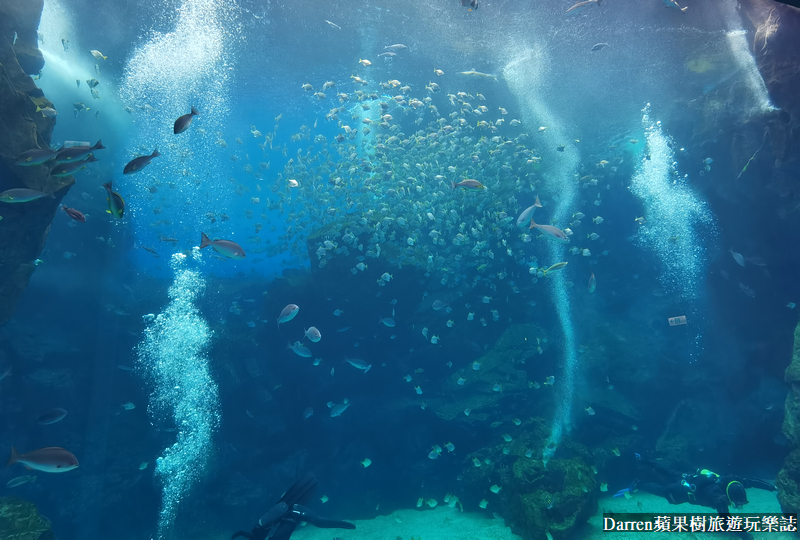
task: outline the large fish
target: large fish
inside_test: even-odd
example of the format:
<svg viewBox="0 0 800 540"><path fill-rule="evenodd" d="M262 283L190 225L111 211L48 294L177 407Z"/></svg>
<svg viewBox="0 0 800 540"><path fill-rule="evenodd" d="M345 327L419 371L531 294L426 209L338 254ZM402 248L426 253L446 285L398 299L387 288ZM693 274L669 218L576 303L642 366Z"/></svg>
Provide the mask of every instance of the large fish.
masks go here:
<svg viewBox="0 0 800 540"><path fill-rule="evenodd" d="M48 148L44 149L33 149L22 153L15 163L17 166L30 166L39 165L53 159L63 148L62 149L54 150Z"/></svg>
<svg viewBox="0 0 800 540"><path fill-rule="evenodd" d="M331 410L330 415L332 417L337 417L341 415L350 405L349 399L345 398L341 404L334 404L332 401L327 404Z"/></svg>
<svg viewBox="0 0 800 540"><path fill-rule="evenodd" d="M141 156L134 159L129 162L124 168L123 174L132 174L140 171L150 163L153 158L161 156L156 147L151 155Z"/></svg>
<svg viewBox="0 0 800 540"><path fill-rule="evenodd" d="M119 193L112 191L112 180L102 185L107 189L108 195L107 200L109 204L109 208L106 212L119 219L123 217L125 206L125 202Z"/></svg>
<svg viewBox="0 0 800 540"><path fill-rule="evenodd" d="M76 146L68 148L64 148L59 151L55 158L57 163L65 163L84 160L90 154L97 150L107 148L101 144L103 143L99 140L94 146Z"/></svg>
<svg viewBox="0 0 800 540"><path fill-rule="evenodd" d="M364 360L358 359L345 359L348 363L357 369L362 370L365 374L371 369L371 364L367 364Z"/></svg>
<svg viewBox="0 0 800 540"><path fill-rule="evenodd" d="M52 194L25 188L13 188L0 193L0 202L9 203L23 203L33 201L45 197L54 198Z"/></svg>
<svg viewBox="0 0 800 540"><path fill-rule="evenodd" d="M228 240L210 240L206 234L201 231L201 242L200 249L211 246L213 250L227 258L236 259L242 259L246 257L245 253L242 247L235 242Z"/></svg>
<svg viewBox="0 0 800 540"><path fill-rule="evenodd" d="M36 450L23 454L19 454L14 447L12 447L10 457L7 463L8 467L20 462L30 469L51 473L60 473L69 471L78 467L78 460L71 452L59 447L49 447Z"/></svg>
<svg viewBox="0 0 800 540"><path fill-rule="evenodd" d="M75 161L67 163L58 163L51 171L50 175L56 177L70 176L86 168L88 163L100 161L90 154L86 160L80 161Z"/></svg>
<svg viewBox="0 0 800 540"><path fill-rule="evenodd" d="M569 240L565 233L561 230L553 226L547 225L542 225L536 224L532 217L531 222L529 229L537 229L547 238L558 242L565 243L569 242Z"/></svg>
<svg viewBox="0 0 800 540"><path fill-rule="evenodd" d="M525 225L527 225L532 218L536 208L541 208L542 206L539 199L537 194L534 204L524 210L523 211L518 218L516 224L519 227Z"/></svg>
<svg viewBox="0 0 800 540"><path fill-rule="evenodd" d="M489 74L484 73L476 71L473 69L464 72L460 72L460 74L473 77L480 78L489 78L497 81L497 77L495 75Z"/></svg>
<svg viewBox="0 0 800 540"><path fill-rule="evenodd" d="M189 128L193 120L193 117L200 114L192 105L190 113L181 116L174 122L174 134L179 134L183 132Z"/></svg>

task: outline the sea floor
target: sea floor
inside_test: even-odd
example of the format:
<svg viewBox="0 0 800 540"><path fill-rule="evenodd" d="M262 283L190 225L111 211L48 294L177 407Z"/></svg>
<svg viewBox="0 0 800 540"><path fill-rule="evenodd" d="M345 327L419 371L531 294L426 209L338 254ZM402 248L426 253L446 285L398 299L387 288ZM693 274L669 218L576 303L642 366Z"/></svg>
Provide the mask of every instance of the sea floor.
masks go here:
<svg viewBox="0 0 800 540"><path fill-rule="evenodd" d="M387 516L379 516L373 519L354 521L357 528L353 530L318 529L307 526L295 532L292 540L331 540L335 538L346 540L409 540L413 537L423 540L508 540L521 538L504 525L503 521L481 512L462 512L456 508L438 507L433 509L420 510L416 509L398 510ZM603 511L617 513L677 513L706 512L702 507L685 505L679 506L671 505L663 498L644 493L638 493L632 499L604 497L599 501L600 511L573 537L577 540L629 540L645 538L649 540L684 539L709 540L739 538L730 533L708 533L602 532ZM750 503L741 511L747 513L781 513L780 506L775 493L751 489L747 491ZM791 533L753 533L755 540L797 540L797 536Z"/></svg>

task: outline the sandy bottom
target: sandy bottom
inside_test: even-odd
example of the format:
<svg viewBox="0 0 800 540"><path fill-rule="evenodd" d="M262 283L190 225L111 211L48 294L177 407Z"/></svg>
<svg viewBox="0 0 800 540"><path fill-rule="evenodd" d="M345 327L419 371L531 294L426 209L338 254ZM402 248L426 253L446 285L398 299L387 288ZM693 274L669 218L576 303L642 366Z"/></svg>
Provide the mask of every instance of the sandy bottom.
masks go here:
<svg viewBox="0 0 800 540"><path fill-rule="evenodd" d="M501 540L521 538L504 525L503 520L482 512L464 512L446 506L423 510L413 509L399 510L387 516L379 516L370 520L355 521L356 530L320 529L307 526L295 532L292 540L331 540L335 538L346 540L409 540L413 537L425 540ZM637 493L632 499L601 497L599 504L600 510L574 538L584 540L630 540L644 538L648 540L661 540L681 538L706 540L739 538L731 534L701 533L697 534L613 532L602 532L602 511L618 513L633 512L664 513L706 511L701 507L686 505L677 506L671 505L663 498L644 493ZM774 493L749 488L748 495L750 503L742 510L747 513L780 513L780 506ZM797 536L790 533L754 533L755 540L796 540Z"/></svg>
<svg viewBox="0 0 800 540"><path fill-rule="evenodd" d="M425 540L495 540L520 539L505 526L503 520L493 518L490 514L462 512L458 509L440 506L433 509L420 510L416 509L398 510L387 516L379 516L374 519L355 521L356 530L318 529L308 526L296 531L291 540L331 540L336 537L345 540L395 540L399 537L403 540L409 540L413 537Z"/></svg>

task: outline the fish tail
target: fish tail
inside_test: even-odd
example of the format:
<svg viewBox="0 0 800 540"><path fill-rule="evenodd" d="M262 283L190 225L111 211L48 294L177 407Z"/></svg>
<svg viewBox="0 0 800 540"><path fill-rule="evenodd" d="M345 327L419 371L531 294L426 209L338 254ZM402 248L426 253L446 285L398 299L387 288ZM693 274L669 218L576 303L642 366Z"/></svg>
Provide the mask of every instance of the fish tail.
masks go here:
<svg viewBox="0 0 800 540"><path fill-rule="evenodd" d="M371 365L368 365L366 369L364 370L364 374L365 374L371 369Z"/></svg>
<svg viewBox="0 0 800 540"><path fill-rule="evenodd" d="M41 107L37 105L36 110L36 112L38 112L42 111Z"/></svg>
<svg viewBox="0 0 800 540"><path fill-rule="evenodd" d="M151 155L151 157L157 157L162 155L158 152L157 147L156 147Z"/></svg>
<svg viewBox="0 0 800 540"><path fill-rule="evenodd" d="M102 184L110 193L112 189L112 181L108 181L107 183Z"/></svg>
<svg viewBox="0 0 800 540"><path fill-rule="evenodd" d="M210 240L204 232L201 232L201 242L200 249L202 249L211 245L211 241Z"/></svg>
<svg viewBox="0 0 800 540"><path fill-rule="evenodd" d="M20 455L12 445L11 452L11 453L8 461L6 465L6 467L12 466L13 465L19 461Z"/></svg>
<svg viewBox="0 0 800 540"><path fill-rule="evenodd" d="M456 184L452 181L450 181L453 192L456 188Z"/></svg>
<svg viewBox="0 0 800 540"><path fill-rule="evenodd" d="M538 195L536 195L536 199L534 205L536 207L541 208L542 206L539 199Z"/></svg>
<svg viewBox="0 0 800 540"><path fill-rule="evenodd" d="M99 141L91 148L94 150L99 149L103 149L107 148L103 145L101 140L97 140Z"/></svg>
<svg viewBox="0 0 800 540"><path fill-rule="evenodd" d="M533 218L531 218L531 223L529 229L533 229L537 227L538 226L535 222Z"/></svg>
<svg viewBox="0 0 800 540"><path fill-rule="evenodd" d="M199 111L193 106L191 108L191 113L193 116L196 115L200 115Z"/></svg>

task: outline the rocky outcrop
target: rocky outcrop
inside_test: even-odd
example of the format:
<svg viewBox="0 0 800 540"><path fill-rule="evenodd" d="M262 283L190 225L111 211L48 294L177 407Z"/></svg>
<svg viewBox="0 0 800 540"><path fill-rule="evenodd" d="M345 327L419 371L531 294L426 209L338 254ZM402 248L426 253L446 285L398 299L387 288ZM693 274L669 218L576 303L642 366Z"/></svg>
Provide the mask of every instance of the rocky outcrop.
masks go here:
<svg viewBox="0 0 800 540"><path fill-rule="evenodd" d="M75 182L73 177L51 178L49 166L19 167L14 164L18 156L27 150L49 147L56 119L36 112L37 106L43 108L52 106L30 76L43 68L44 60L37 46L37 30L43 6L42 0L20 2L13 0L0 0L0 124L3 128L0 132L0 192L18 186L52 193L54 198L45 198L25 204L0 204L0 314L0 324L7 322L12 315L17 300L26 286L35 268L33 262L40 254L47 238L51 222L67 189ZM17 42L12 41L16 32Z"/></svg>
<svg viewBox="0 0 800 540"><path fill-rule="evenodd" d="M785 373L785 380L791 387L786 399L783 432L792 449L776 479L776 486L778 490L778 497L784 512L798 512L800 508L800 323L795 330L792 361Z"/></svg>

